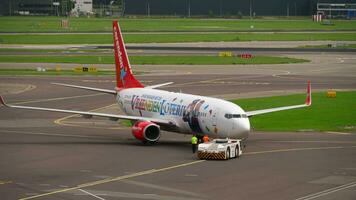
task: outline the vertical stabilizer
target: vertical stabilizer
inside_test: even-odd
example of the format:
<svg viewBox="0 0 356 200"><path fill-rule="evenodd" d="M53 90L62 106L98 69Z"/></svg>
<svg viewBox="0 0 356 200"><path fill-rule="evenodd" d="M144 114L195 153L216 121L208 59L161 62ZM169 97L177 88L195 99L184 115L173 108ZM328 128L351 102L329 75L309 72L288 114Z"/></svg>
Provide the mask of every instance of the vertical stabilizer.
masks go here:
<svg viewBox="0 0 356 200"><path fill-rule="evenodd" d="M120 28L117 21L113 21L113 29L114 47L115 61L116 71L117 89L130 88L143 88L144 86L133 76L131 68L127 54L123 39Z"/></svg>

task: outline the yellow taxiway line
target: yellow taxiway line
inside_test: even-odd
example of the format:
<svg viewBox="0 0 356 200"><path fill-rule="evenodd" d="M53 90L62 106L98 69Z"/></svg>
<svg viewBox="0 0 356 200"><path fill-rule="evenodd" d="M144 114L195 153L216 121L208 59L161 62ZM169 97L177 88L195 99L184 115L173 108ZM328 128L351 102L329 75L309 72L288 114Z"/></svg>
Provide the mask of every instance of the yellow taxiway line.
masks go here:
<svg viewBox="0 0 356 200"><path fill-rule="evenodd" d="M78 116L80 116L80 114L73 114L71 115L57 119L53 122L56 124L65 126L80 127L86 127L88 126L83 126L75 123L71 124L73 123L66 123L62 121ZM87 112L92 112L103 109L108 108L114 105L115 105L117 104L113 104L109 105L102 107L91 110L90 110ZM94 126L90 128L98 128L103 129L103 127L97 127ZM115 129L122 129L120 128L116 128L115 126ZM112 129L112 127L110 128L105 128L108 129Z"/></svg>
<svg viewBox="0 0 356 200"><path fill-rule="evenodd" d="M13 105L20 105L24 104L33 103L45 102L61 100L74 99L76 98L89 97L102 95L104 94L91 94L89 95L81 95L77 96L63 97L54 98L44 99L35 100L27 101L12 103L10 104Z"/></svg>
<svg viewBox="0 0 356 200"><path fill-rule="evenodd" d="M0 179L0 185L3 185L12 183L12 181L1 181Z"/></svg>
<svg viewBox="0 0 356 200"><path fill-rule="evenodd" d="M352 182L350 183L349 183L339 186L327 189L320 192L315 193L308 195L307 196L296 199L297 200L310 200L318 198L324 196L343 190L354 187L356 186L356 182Z"/></svg>
<svg viewBox="0 0 356 200"><path fill-rule="evenodd" d="M76 190L88 187L106 183L128 179L140 176L147 175L164 171L170 170L200 163L204 162L206 160L200 160L187 163L172 166L164 168L158 169L154 169L143 171L136 173L128 175L121 176L114 178L110 178L92 182L82 184L75 187L58 190L46 193L28 197L22 198L18 200L25 200L37 198L51 195L65 192L73 190Z"/></svg>
<svg viewBox="0 0 356 200"><path fill-rule="evenodd" d="M259 154L276 153L287 152L296 151L300 151L317 150L322 150L339 149L356 148L356 146L336 146L332 147L318 147L300 148L282 149L270 150L266 151L254 152L243 153L243 155L255 155Z"/></svg>
<svg viewBox="0 0 356 200"><path fill-rule="evenodd" d="M21 198L18 200L27 200L62 193L74 190L77 190L88 187L112 182L124 180L147 175L153 174L161 172L189 166L205 162L205 160L197 160L199 161L194 161L186 163L171 166L163 168L157 169L152 169L135 173L127 175L115 177L116 178L109 178L92 182L85 183L74 187L63 189L61 189L50 192L37 195ZM352 148L356 148L356 146L335 146L333 147L325 147L299 148L285 149L281 149L265 151L253 152L245 153L242 155L252 155L272 153L290 152L295 151L302 151L319 150L342 149Z"/></svg>

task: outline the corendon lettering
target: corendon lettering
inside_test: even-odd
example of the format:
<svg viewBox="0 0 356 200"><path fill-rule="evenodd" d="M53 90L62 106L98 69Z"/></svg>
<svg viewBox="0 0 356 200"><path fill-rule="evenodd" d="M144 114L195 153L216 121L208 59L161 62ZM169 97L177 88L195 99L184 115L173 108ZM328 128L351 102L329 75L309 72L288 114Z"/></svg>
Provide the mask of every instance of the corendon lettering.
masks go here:
<svg viewBox="0 0 356 200"><path fill-rule="evenodd" d="M148 95L143 95L140 97L136 95L133 95L131 101L131 106L132 110L137 110L142 111L153 112L158 113L163 116L166 115L182 116L185 111L186 107L182 104L170 102L164 99L161 98L163 97Z"/></svg>
<svg viewBox="0 0 356 200"><path fill-rule="evenodd" d="M124 66L122 56L122 52L121 54L119 43L119 39L117 33L117 27L114 27L114 32L115 42L116 50L118 53L118 57L120 65L121 66L119 66L121 70Z"/></svg>

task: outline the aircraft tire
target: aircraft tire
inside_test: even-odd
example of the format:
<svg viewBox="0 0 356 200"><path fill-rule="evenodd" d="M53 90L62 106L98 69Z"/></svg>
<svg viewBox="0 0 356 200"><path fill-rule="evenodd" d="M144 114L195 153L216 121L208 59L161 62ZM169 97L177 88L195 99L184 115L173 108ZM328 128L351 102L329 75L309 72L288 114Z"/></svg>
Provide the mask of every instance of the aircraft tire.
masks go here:
<svg viewBox="0 0 356 200"><path fill-rule="evenodd" d="M239 157L238 154L239 153L238 148L238 144L235 148L235 157L233 158L238 158Z"/></svg>
<svg viewBox="0 0 356 200"><path fill-rule="evenodd" d="M242 155L239 155L240 151L240 149L239 145L237 145L235 150L236 152L236 158L238 158Z"/></svg>
<svg viewBox="0 0 356 200"><path fill-rule="evenodd" d="M229 160L231 155L230 150L230 148L228 147L225 154L226 156L226 160Z"/></svg>

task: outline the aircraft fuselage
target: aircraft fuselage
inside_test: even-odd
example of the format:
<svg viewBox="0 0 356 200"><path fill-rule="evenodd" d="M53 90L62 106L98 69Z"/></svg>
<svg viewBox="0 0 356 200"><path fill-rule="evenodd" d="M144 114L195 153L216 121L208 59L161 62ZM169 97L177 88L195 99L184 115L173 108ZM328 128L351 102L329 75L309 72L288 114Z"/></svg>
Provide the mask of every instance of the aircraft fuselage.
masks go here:
<svg viewBox="0 0 356 200"><path fill-rule="evenodd" d="M187 134L208 135L215 138L231 138L242 139L247 138L250 128L250 123L245 111L235 104L224 100L208 97L172 92L162 90L142 88L131 88L129 89L124 89L118 92L117 99L118 103L124 112L128 115L138 116L152 118L167 119L174 122L177 126L177 129L172 131Z"/></svg>

